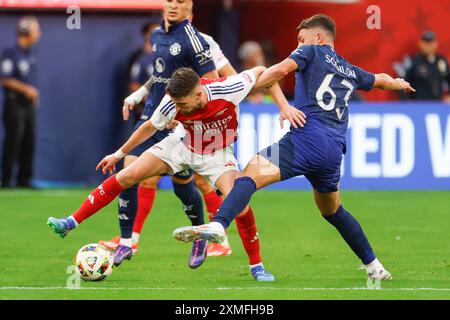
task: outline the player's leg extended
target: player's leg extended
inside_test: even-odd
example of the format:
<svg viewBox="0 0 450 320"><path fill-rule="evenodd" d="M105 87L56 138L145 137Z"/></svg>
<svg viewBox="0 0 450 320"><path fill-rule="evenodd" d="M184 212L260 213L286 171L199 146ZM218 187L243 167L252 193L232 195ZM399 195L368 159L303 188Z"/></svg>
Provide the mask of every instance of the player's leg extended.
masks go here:
<svg viewBox="0 0 450 320"><path fill-rule="evenodd" d="M48 225L63 239L69 231L73 229L79 224L106 206L124 190L145 179L153 176L162 175L170 171L170 167L165 162L153 155L148 153L144 153L134 162L128 167L104 181L100 186L91 192L91 193L81 206L71 217L62 219L49 218Z"/></svg>
<svg viewBox="0 0 450 320"><path fill-rule="evenodd" d="M226 190L225 186L221 185L227 195L223 203L211 224L215 225L219 224L224 228L221 230L226 230L234 219L246 209L254 192L258 189L262 188L278 181L280 181L281 177L280 169L269 160L257 154L245 168L240 177L232 181L233 186L231 191ZM174 231L175 238L181 241L185 241L189 242L195 239L190 232L191 229L180 228ZM219 242L223 240L224 232L216 233L209 236L205 233L205 239L215 242Z"/></svg>
<svg viewBox="0 0 450 320"><path fill-rule="evenodd" d="M186 170L177 174L172 177L174 192L181 201L183 205L183 209L185 213L190 220L192 225L195 226L203 225L204 223L203 201L202 201L200 193L194 183L193 178L193 172L190 170ZM189 259L189 267L193 269L200 267L206 259L207 253L207 241L199 239L192 243L193 244Z"/></svg>
<svg viewBox="0 0 450 320"><path fill-rule="evenodd" d="M174 189L174 192L181 201L183 205L183 209L193 225L195 226L204 224L204 220L203 203L200 193L195 184L193 180L193 173L190 169L182 172L178 173L172 177L172 181Z"/></svg>
<svg viewBox="0 0 450 320"><path fill-rule="evenodd" d="M324 218L337 229L346 242L353 251L360 259L366 267L369 278L384 280L391 279L390 272L386 271L376 257L370 244L361 226L355 218L341 205L339 191L328 193L321 193L314 188L314 197L317 205Z"/></svg>
<svg viewBox="0 0 450 320"><path fill-rule="evenodd" d="M281 180L281 176L280 169L270 161L261 155L256 155L253 158L244 170L241 176L234 181L234 186L227 196L215 217L214 217L213 222L218 222L226 229L231 223L248 205L253 194L258 190Z"/></svg>
<svg viewBox="0 0 450 320"><path fill-rule="evenodd" d="M222 203L222 197L219 196L204 177L194 172L195 183L202 194L205 202L210 221L213 219L217 211Z"/></svg>
<svg viewBox="0 0 450 320"><path fill-rule="evenodd" d="M144 180L140 184L136 184L125 190L119 195L118 202L118 216L121 235L107 241L103 240L98 242L114 252L120 246L125 246L127 253L136 253L137 251L140 231L145 220L152 206L156 191L156 186L160 178L159 176ZM139 157L134 155L128 155L124 161L124 168L126 168L132 164Z"/></svg>
<svg viewBox="0 0 450 320"><path fill-rule="evenodd" d="M101 241L100 244L105 245L108 249L112 250L116 250L117 246L120 244L129 246L131 249L131 235L132 229L136 214L137 206L137 192L138 184L135 184L129 188L125 190L119 195L118 200L118 217L119 225L121 233L117 240L115 237L110 243L107 241ZM132 163L138 159L138 156L132 155L128 155L124 160L124 169L128 168ZM116 240L119 242L116 244Z"/></svg>
<svg viewBox="0 0 450 320"><path fill-rule="evenodd" d="M274 281L274 276L264 269L260 253L260 243L254 216L252 209L247 205L236 219L237 228L243 244L249 258L250 268L253 276L259 281ZM213 222L209 224L196 227L186 227L180 228L174 231L174 235L178 240L185 241L196 241L199 239L209 240L213 242L221 242L226 235L224 227L219 222ZM231 170L223 173L216 179L215 186L224 196L228 196L232 191L234 183L241 173ZM223 168L219 165L219 170Z"/></svg>
<svg viewBox="0 0 450 320"><path fill-rule="evenodd" d="M138 245L141 232L146 221L153 207L154 201L156 196L157 186L159 182L161 177L157 176L145 180L140 183L137 192L138 206L135 220L133 226L132 233L132 237L133 251L137 250Z"/></svg>
<svg viewBox="0 0 450 320"><path fill-rule="evenodd" d="M260 240L258 232L254 214L251 207L247 206L236 218L236 224L239 235L249 259L250 270L256 281L274 281L275 277L268 271L264 267L261 256L260 247ZM240 177L240 173L236 171L230 171L223 174L216 182L216 186L225 197L229 196L235 182Z"/></svg>
<svg viewBox="0 0 450 320"><path fill-rule="evenodd" d="M222 197L218 195L214 189L206 179L202 176L195 172L194 174L195 183L202 194L205 202L210 222L212 221L217 211L222 203ZM227 256L231 254L232 250L230 245L228 241L228 237L226 234L224 241L220 243L214 243L212 242L208 244L207 251L207 256Z"/></svg>
<svg viewBox="0 0 450 320"><path fill-rule="evenodd" d="M121 230L121 236L118 244L114 251L114 265L118 266L125 260L131 260L131 257L138 251L138 243L143 224L151 209L156 191L156 186L161 176L156 176L144 180L140 182L138 188L135 184L131 192L127 193L130 189L125 190L120 196L124 197L119 199L119 219ZM144 188L143 184L154 186L152 189Z"/></svg>

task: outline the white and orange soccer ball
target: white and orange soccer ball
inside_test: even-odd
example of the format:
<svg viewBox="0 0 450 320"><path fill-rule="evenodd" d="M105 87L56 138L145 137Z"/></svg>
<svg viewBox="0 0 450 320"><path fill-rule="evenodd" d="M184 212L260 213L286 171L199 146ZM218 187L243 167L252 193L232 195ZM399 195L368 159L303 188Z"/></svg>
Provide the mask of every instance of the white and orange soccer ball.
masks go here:
<svg viewBox="0 0 450 320"><path fill-rule="evenodd" d="M75 268L81 279L88 281L100 281L105 279L112 274L113 261L113 257L108 249L101 245L97 244L89 244L82 247L78 252L75 259Z"/></svg>

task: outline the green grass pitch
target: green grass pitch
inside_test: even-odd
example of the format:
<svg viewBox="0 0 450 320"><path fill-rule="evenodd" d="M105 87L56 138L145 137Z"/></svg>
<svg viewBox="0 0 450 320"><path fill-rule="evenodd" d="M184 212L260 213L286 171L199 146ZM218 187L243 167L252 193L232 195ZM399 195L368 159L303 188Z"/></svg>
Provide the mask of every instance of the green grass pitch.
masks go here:
<svg viewBox="0 0 450 320"><path fill-rule="evenodd" d="M175 228L188 223L176 197L169 190L157 193L156 203L142 234L140 251L130 262L126 262L103 282L91 283L81 282L80 290L66 289L67 280L70 275L65 272L73 263L74 256L79 248L86 244L109 238L118 234L116 207L115 202L85 223L63 240L59 239L46 225L47 216L65 216L75 209L88 194L88 190L50 190L46 191L0 191L0 275L0 299L278 299L450 299L450 197L448 192L343 192L343 201L346 208L356 216L363 226L379 258L394 277L393 281L382 283L381 290L367 290L365 270L358 270L361 264L332 227L322 219L314 205L310 192L286 192L264 191L256 193L252 201L259 228L265 265L278 279L273 283L256 283L249 273L246 256L234 226L230 230L229 238L233 248L232 256L209 258L198 270L190 270L187 265L190 245L177 242L170 235Z"/></svg>

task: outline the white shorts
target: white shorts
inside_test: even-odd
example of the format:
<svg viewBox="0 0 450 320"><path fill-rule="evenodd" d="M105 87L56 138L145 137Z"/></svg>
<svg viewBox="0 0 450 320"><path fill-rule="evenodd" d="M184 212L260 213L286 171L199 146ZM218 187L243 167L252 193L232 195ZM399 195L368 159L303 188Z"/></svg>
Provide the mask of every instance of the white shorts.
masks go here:
<svg viewBox="0 0 450 320"><path fill-rule="evenodd" d="M220 176L229 171L240 171L238 165L233 148L231 147L217 151L213 154L200 155L189 150L183 142L179 138L174 135L170 135L146 151L154 155L159 158L170 166L172 170L171 174L175 174L188 169L191 169L202 176L207 179L212 186L215 187L216 182Z"/></svg>

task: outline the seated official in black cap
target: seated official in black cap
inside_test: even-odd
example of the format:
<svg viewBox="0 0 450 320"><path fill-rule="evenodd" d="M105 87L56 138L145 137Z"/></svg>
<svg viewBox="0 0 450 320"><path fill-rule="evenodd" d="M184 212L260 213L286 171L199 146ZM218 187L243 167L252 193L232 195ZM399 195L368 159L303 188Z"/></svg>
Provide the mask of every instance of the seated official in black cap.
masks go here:
<svg viewBox="0 0 450 320"><path fill-rule="evenodd" d="M3 121L5 132L5 137L2 156L2 187L6 188L11 186L14 163L18 163L17 187L31 187L31 180L33 172L33 163L35 143L35 108L38 102L39 92L37 88L37 61L32 47L39 41L41 34L40 27L37 19L31 16L27 16L20 19L17 26L17 43L13 46L4 50L0 62L0 82L4 89L4 104Z"/></svg>
<svg viewBox="0 0 450 320"><path fill-rule="evenodd" d="M449 65L446 57L438 54L438 41L435 33L431 31L427 31L422 34L419 44L420 53L419 53L412 57L411 63L406 72L406 81L410 82L411 86L415 88L416 92L411 94L411 98L417 100L424 100L441 101L443 100L450 101L448 93L450 85L450 74Z"/></svg>

